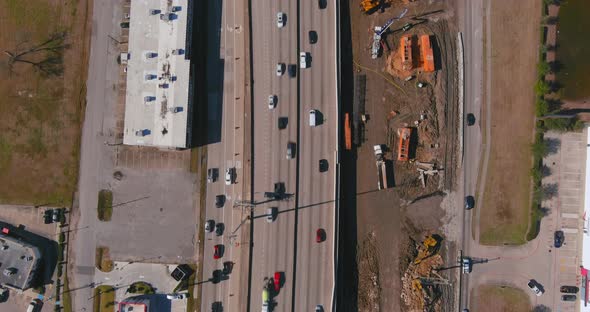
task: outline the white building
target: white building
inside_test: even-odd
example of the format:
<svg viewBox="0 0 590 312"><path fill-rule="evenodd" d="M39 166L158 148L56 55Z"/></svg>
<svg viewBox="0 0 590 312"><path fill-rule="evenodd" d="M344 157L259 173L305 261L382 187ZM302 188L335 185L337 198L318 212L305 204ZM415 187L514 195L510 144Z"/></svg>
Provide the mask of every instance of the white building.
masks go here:
<svg viewBox="0 0 590 312"><path fill-rule="evenodd" d="M127 68L127 78L123 143L127 145L154 146L168 148L185 148L190 146L190 131L192 108L191 102L190 63L187 44L187 23L190 12L188 0L131 0L129 26L129 51L122 56L122 62Z"/></svg>

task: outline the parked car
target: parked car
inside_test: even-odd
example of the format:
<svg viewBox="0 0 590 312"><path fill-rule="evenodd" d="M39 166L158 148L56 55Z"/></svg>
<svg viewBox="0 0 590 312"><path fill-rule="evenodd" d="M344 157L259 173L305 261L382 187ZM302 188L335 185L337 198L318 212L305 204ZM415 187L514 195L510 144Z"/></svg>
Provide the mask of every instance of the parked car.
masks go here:
<svg viewBox="0 0 590 312"><path fill-rule="evenodd" d="M556 248L560 248L562 245L565 239L564 232L560 230L554 232L554 247Z"/></svg>
<svg viewBox="0 0 590 312"><path fill-rule="evenodd" d="M188 293L172 293L174 294L169 294L165 297L170 300L179 300L188 298Z"/></svg>
<svg viewBox="0 0 590 312"><path fill-rule="evenodd" d="M214 259L219 259L223 256L224 250L224 246L220 244L214 246Z"/></svg>
<svg viewBox="0 0 590 312"><path fill-rule="evenodd" d="M46 209L44 213L44 224L50 224L54 221L52 221L53 217L53 209Z"/></svg>
<svg viewBox="0 0 590 312"><path fill-rule="evenodd" d="M223 263L223 268L222 273L225 275L227 275L231 273L233 269L233 262L229 261L227 261Z"/></svg>
<svg viewBox="0 0 590 312"><path fill-rule="evenodd" d="M216 209L217 208L219 208L223 207L226 200L226 199L225 195L216 195L215 202Z"/></svg>
<svg viewBox="0 0 590 312"><path fill-rule="evenodd" d="M274 222L278 213L278 208L276 207L271 207L267 209L266 219L268 223L270 223Z"/></svg>
<svg viewBox="0 0 590 312"><path fill-rule="evenodd" d="M277 63L276 68L276 75L278 76L282 76L284 73L285 68L285 64L283 63Z"/></svg>
<svg viewBox="0 0 590 312"><path fill-rule="evenodd" d="M319 9L325 9L327 6L327 0L318 0L318 3Z"/></svg>
<svg viewBox="0 0 590 312"><path fill-rule="evenodd" d="M474 208L475 206L475 200L473 196L470 195L465 197L465 209L469 210Z"/></svg>
<svg viewBox="0 0 590 312"><path fill-rule="evenodd" d="M575 295L562 295L561 298L562 301L576 301L577 296Z"/></svg>
<svg viewBox="0 0 590 312"><path fill-rule="evenodd" d="M467 274L471 273L472 271L472 267L473 263L470 257L463 257L461 260L462 269L462 273Z"/></svg>
<svg viewBox="0 0 590 312"><path fill-rule="evenodd" d="M475 116L473 115L475 114L469 113L468 113L466 118L468 126L473 126L475 124L476 120Z"/></svg>
<svg viewBox="0 0 590 312"><path fill-rule="evenodd" d="M27 309L27 312L36 312L41 311L41 310L43 306L43 301L39 299L35 298L30 303Z"/></svg>
<svg viewBox="0 0 590 312"><path fill-rule="evenodd" d="M55 223L60 222L61 220L62 213L62 209L54 209L53 212L52 217L52 221Z"/></svg>
<svg viewBox="0 0 590 312"><path fill-rule="evenodd" d="M326 233L324 229L320 228L316 230L316 241L317 243L321 243L321 242L325 241L326 237Z"/></svg>
<svg viewBox="0 0 590 312"><path fill-rule="evenodd" d="M213 220L207 220L205 224L205 232L210 233L212 232L215 226L215 221Z"/></svg>
<svg viewBox="0 0 590 312"><path fill-rule="evenodd" d="M218 223L216 224L215 225L215 232L217 236L221 236L223 234L224 230L224 224L222 223Z"/></svg>
<svg viewBox="0 0 590 312"><path fill-rule="evenodd" d="M308 36L309 42L310 44L314 44L317 43L318 39L318 36L316 31L311 30L311 31L308 32Z"/></svg>
<svg viewBox="0 0 590 312"><path fill-rule="evenodd" d="M273 109L276 107L277 97L276 95L269 95L268 98L268 108L272 110Z"/></svg>
<svg viewBox="0 0 590 312"><path fill-rule="evenodd" d="M536 280L532 279L527 284L530 289L534 292L536 296L541 296L544 292L543 288L542 287Z"/></svg>
<svg viewBox="0 0 590 312"><path fill-rule="evenodd" d="M560 287L560 292L565 293L570 293L574 294L578 292L579 290L579 288L575 286L567 286L565 285Z"/></svg>
<svg viewBox="0 0 590 312"><path fill-rule="evenodd" d="M128 29L130 25L130 23L128 22L121 22L120 25L120 27L124 29Z"/></svg>
<svg viewBox="0 0 590 312"><path fill-rule="evenodd" d="M316 305L315 310L315 312L324 312L323 306L321 305Z"/></svg>
<svg viewBox="0 0 590 312"><path fill-rule="evenodd" d="M7 288L3 287L0 286L0 303L8 301L9 291Z"/></svg>
<svg viewBox="0 0 590 312"><path fill-rule="evenodd" d="M277 27L280 28L284 27L285 25L285 13L283 12L278 12L277 15Z"/></svg>

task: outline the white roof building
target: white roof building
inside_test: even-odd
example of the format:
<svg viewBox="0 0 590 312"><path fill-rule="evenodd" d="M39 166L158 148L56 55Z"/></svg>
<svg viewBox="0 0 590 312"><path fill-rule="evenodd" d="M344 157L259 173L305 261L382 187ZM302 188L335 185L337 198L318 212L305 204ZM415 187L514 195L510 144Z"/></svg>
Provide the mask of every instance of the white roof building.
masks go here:
<svg viewBox="0 0 590 312"><path fill-rule="evenodd" d="M186 54L187 46L187 20L189 13L188 0L131 0L129 27L129 50L127 55L121 55L122 63L127 65L127 79L123 144L130 145L153 146L168 148L189 148L191 108L189 104L192 99L189 98L190 62Z"/></svg>

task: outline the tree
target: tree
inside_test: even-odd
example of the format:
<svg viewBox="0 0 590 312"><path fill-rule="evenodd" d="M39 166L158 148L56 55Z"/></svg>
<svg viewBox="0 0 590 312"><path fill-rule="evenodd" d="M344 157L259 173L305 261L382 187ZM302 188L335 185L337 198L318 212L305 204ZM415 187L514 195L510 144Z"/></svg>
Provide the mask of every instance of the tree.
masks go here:
<svg viewBox="0 0 590 312"><path fill-rule="evenodd" d="M551 89L549 83L543 79L540 79L536 82L535 87L535 93L540 96L547 94Z"/></svg>
<svg viewBox="0 0 590 312"><path fill-rule="evenodd" d="M539 77L544 77L547 73L551 72L551 68L548 62L544 61L540 61L537 65L537 69Z"/></svg>
<svg viewBox="0 0 590 312"><path fill-rule="evenodd" d="M9 74L13 74L14 64L19 63L30 64L33 68L44 76L60 76L63 72L63 51L70 46L65 43L66 35L65 31L51 34L47 40L41 43L20 51L19 47L22 43L17 45L14 51L4 50L4 54L9 57L8 64Z"/></svg>
<svg viewBox="0 0 590 312"><path fill-rule="evenodd" d="M535 107L535 112L537 117L541 117L544 116L549 113L549 104L545 99L541 98L537 100Z"/></svg>
<svg viewBox="0 0 590 312"><path fill-rule="evenodd" d="M531 148L533 155L537 156L537 158L541 158L545 157L549 153L549 149L547 143L543 140L542 139L534 142L531 146Z"/></svg>

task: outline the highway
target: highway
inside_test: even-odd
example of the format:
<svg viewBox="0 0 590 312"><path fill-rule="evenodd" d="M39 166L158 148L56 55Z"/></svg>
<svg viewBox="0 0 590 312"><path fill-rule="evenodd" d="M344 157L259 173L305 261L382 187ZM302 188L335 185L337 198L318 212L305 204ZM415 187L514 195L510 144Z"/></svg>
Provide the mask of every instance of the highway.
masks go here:
<svg viewBox="0 0 590 312"><path fill-rule="evenodd" d="M254 179L253 192L255 202L263 201L263 193L274 190L273 184L279 182L285 183L286 193L295 195L286 200L257 204L254 213L250 311L260 310L262 303L261 292L264 278L273 276L274 272L282 272L282 287L274 298L274 311L294 311L311 310L318 304L322 304L326 312L330 311L333 280L334 185L337 117L335 57L335 6L331 4L326 9L320 10L316 1L300 2L300 29L297 28L297 1L272 1L266 0L252 2L252 37L254 90L253 169ZM278 62L288 64L296 64L298 68L298 78L290 78L288 72L279 77L275 73ZM309 111L317 108L323 115L325 123L313 128L309 126ZM310 53L311 67L303 69L299 68L298 36L301 50ZM270 207L277 207L280 212L273 223L266 222L266 210ZM287 142L296 142L297 152L295 159L287 159ZM316 231L319 227L326 231L326 241L321 243L315 241ZM326 159L330 162L328 172L319 173L319 159ZM315 45L309 45L308 31L312 29L316 31L319 39ZM277 27L277 12L285 12L286 22L284 28ZM268 109L268 95L276 95L278 99L276 108ZM288 117L288 126L284 129L278 130L278 117Z"/></svg>
<svg viewBox="0 0 590 312"><path fill-rule="evenodd" d="M243 158L244 144L244 106L246 70L244 57L247 38L243 30L247 22L245 13L246 5L242 2L222 1L213 1L208 4L208 28L221 30L216 35L210 31L207 55L207 72L206 76L208 96L209 143L207 149L207 167L218 170L218 177L216 181L207 184L206 197L205 220L214 220L216 224L223 223L223 234L219 236L214 232L205 234L203 256L203 274L201 311L210 311L213 304L220 303L225 311L239 311L240 299L245 301L247 293L240 290L240 280L243 274L247 274L247 244L243 244L244 238L240 237L241 232L237 227L244 221L241 209L233 209L235 203L243 199L243 194L248 188L249 181L244 181L244 162ZM231 262L235 265L230 275L214 282L210 280L215 270L222 270L224 262ZM230 185L225 184L225 170L229 168L236 168L235 183ZM213 259L214 245L221 245L225 248L221 259ZM220 209L215 206L216 195L226 195L225 204Z"/></svg>

